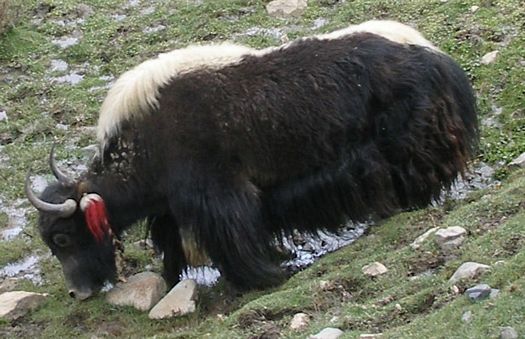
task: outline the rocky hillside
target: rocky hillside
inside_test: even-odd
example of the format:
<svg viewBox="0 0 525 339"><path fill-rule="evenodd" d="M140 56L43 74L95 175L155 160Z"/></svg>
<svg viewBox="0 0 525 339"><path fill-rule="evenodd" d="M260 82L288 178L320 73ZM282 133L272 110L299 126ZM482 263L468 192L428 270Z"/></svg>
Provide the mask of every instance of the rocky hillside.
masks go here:
<svg viewBox="0 0 525 339"><path fill-rule="evenodd" d="M9 23L0 37L0 337L122 337L239 338L305 338L331 326L343 339L381 333L383 338L480 338L491 337L514 338L525 337L525 171L517 159L525 150L525 8L521 0L424 0L403 2L387 0L289 0L284 8L264 0L160 0L152 1L130 0L44 0L12 1ZM103 294L80 304L67 296L60 266L39 238L35 228L36 215L24 197L22 184L29 169L33 170L33 187L38 193L51 179L46 158L52 144L56 142L60 167L77 174L84 170L95 138L93 132L101 102L115 78L129 68L161 52L199 42L215 42L230 40L258 48L276 45L302 36L326 32L374 18L398 20L418 28L426 37L458 61L472 80L479 102L482 138L478 157L472 165L473 171L439 204L421 210L399 214L369 228L357 241L323 257L278 288L240 295L221 281L212 286L199 285L195 312L172 320L151 320L143 310L108 303ZM160 271L159 258L140 242L146 231L141 224L126 236L125 267L127 276L145 270ZM294 240L308 258L314 258L325 244L307 242L298 235ZM15 298L23 298L29 309L5 310ZM36 294L4 293L11 291L28 291Z"/></svg>

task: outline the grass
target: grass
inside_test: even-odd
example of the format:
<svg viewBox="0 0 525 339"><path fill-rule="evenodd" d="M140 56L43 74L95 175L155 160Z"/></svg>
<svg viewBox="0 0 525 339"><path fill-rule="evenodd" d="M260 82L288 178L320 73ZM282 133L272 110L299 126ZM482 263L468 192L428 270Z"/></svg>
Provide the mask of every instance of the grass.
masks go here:
<svg viewBox="0 0 525 339"><path fill-rule="evenodd" d="M323 258L309 268L295 275L279 288L238 295L222 283L213 288L202 288L197 312L185 318L166 321L150 321L146 314L124 307L111 306L100 297L80 304L67 297L59 264L54 258L44 256L41 267L46 282L40 287L24 281L21 288L51 294L46 303L36 311L14 322L0 321L1 336L71 337L112 336L135 337L226 338L275 337L303 338L328 326L342 328L349 339L364 333L384 332L385 337L470 337L474 338L499 336L499 326L512 326L523 336L525 327L520 316L525 313L525 204L525 171L509 171L505 165L525 150L525 31L525 10L519 0L472 1L468 0L373 1L363 0L345 1L310 0L307 10L301 17L284 20L268 18L263 7L267 1L243 0L225 0L136 2L120 0L97 0L83 1L93 10L87 15L78 14L79 1L70 0L28 0L17 6L20 20L0 38L0 110L6 110L8 119L0 122L0 154L8 157L7 166L0 165L0 201L7 202L23 197L23 181L28 170L48 175L47 154L53 141L58 144L58 157L77 163L86 161L87 156L78 149L95 142L90 127L96 123L98 109L107 91L106 80L159 53L190 44L231 40L259 48L279 44L280 38L266 34L245 35L250 28L280 29L290 39L306 35L326 32L374 18L392 18L415 25L432 41L457 60L468 73L478 94L481 120L492 119L496 125L482 124L479 160L495 166L502 185L473 193L465 200L398 215L384 221L355 243ZM492 266L491 270L476 280L458 283L460 293L478 280L502 291L496 299L473 303L451 289L447 279L463 261L478 261ZM36 216L31 212L25 234L9 242L0 241L0 266L23 258L32 253L48 253L34 228ZM432 240L416 251L408 246L417 236L436 227L461 226L469 231L465 244L450 256L443 254ZM158 270L159 263L151 254L131 244L143 237L144 229L140 226L128 236L126 258L138 270L149 264ZM360 268L372 261L382 261L389 269L388 273L376 279L364 278ZM288 328L294 313L302 311L310 315L311 323L304 331L294 332ZM73 71L84 76L83 81L74 86L58 83L52 78ZM63 50L52 41L68 36L79 37L79 43ZM67 72L50 71L51 60L60 59L69 63ZM494 64L480 64L481 56L493 50L500 51ZM320 18L328 20L326 25L314 31L314 21ZM466 310L473 313L471 322L462 322L461 317ZM7 223L6 215L0 215L0 228ZM151 33L144 33L146 27L161 28Z"/></svg>

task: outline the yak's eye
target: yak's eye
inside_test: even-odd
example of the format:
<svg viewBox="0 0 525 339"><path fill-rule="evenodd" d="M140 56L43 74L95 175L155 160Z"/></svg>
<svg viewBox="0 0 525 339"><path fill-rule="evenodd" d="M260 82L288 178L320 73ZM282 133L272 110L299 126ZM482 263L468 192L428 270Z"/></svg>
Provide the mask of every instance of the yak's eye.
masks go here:
<svg viewBox="0 0 525 339"><path fill-rule="evenodd" d="M53 241L57 246L62 247L66 247L70 245L71 245L71 240L70 236L65 234L60 233L56 233L58 234L53 235Z"/></svg>

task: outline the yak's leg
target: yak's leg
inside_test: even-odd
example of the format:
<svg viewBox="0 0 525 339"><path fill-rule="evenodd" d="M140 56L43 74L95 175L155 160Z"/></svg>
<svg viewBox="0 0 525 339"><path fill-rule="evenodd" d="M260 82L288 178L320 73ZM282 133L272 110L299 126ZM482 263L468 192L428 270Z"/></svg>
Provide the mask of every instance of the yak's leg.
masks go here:
<svg viewBox="0 0 525 339"><path fill-rule="evenodd" d="M174 218L169 215L150 217L149 220L152 239L154 244L163 254L164 276L169 286L173 286L179 282L181 272L185 269L187 265L183 250L178 226Z"/></svg>
<svg viewBox="0 0 525 339"><path fill-rule="evenodd" d="M177 190L170 202L170 207L173 214L193 235L199 247L204 250L225 277L237 287L242 289L257 288L262 288L279 284L283 278L283 273L275 263L275 250L272 243L273 238L262 226L260 204L256 188L248 182L238 181L234 183L229 179L211 180L209 174L199 177L200 181L196 180L187 181L176 186Z"/></svg>

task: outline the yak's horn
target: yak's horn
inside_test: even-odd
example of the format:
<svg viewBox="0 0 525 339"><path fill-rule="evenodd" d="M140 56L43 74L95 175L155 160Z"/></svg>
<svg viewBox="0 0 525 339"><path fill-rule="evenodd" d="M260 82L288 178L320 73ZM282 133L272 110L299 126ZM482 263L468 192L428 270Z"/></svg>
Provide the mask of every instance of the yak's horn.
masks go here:
<svg viewBox="0 0 525 339"><path fill-rule="evenodd" d="M54 213L58 216L62 218L66 218L72 215L75 211L77 207L77 202L73 199L67 199L64 203L58 204L49 203L42 200L35 195L31 188L30 180L30 176L28 172L25 183L25 192L28 199L35 208L43 212Z"/></svg>
<svg viewBox="0 0 525 339"><path fill-rule="evenodd" d="M55 146L53 143L50 154L49 159L49 163L52 171L57 180L63 184L70 185L74 183L74 181L66 175L61 171L57 167L54 155Z"/></svg>

